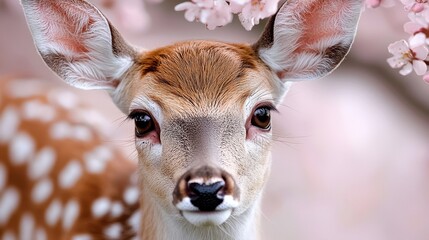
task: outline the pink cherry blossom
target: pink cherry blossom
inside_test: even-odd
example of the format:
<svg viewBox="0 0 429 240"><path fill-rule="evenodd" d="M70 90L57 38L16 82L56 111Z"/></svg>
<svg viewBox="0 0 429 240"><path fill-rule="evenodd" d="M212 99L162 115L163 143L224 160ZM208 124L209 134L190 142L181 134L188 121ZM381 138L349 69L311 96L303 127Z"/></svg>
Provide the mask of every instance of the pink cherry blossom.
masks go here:
<svg viewBox="0 0 429 240"><path fill-rule="evenodd" d="M259 24L260 19L263 19L272 15L276 13L279 0L252 0L244 4L241 13L239 14L239 18L243 26L246 30L250 31L254 25Z"/></svg>
<svg viewBox="0 0 429 240"><path fill-rule="evenodd" d="M425 29L428 29L429 25L429 24L425 19L423 16L414 14L415 13L410 13L409 16L408 16L411 21L404 24L404 31L409 34L412 35L416 34L416 33L420 32Z"/></svg>
<svg viewBox="0 0 429 240"><path fill-rule="evenodd" d="M405 5L405 9L408 11L418 13L424 10L427 6L428 0L401 0L401 2Z"/></svg>
<svg viewBox="0 0 429 240"><path fill-rule="evenodd" d="M402 68L399 73L402 75L407 75L411 73L414 69L417 75L421 75L425 74L427 70L427 66L425 61L428 56L429 50L424 46L422 46L410 49L409 45L405 40L401 40L389 45L388 49L390 53L395 55L387 60L389 64L392 68Z"/></svg>
<svg viewBox="0 0 429 240"><path fill-rule="evenodd" d="M418 33L414 35L415 36L410 37L409 42L410 48L416 48L421 46L425 46L429 43L427 37L425 33L421 32Z"/></svg>
<svg viewBox="0 0 429 240"><path fill-rule="evenodd" d="M395 0L365 0L365 5L370 8L376 8L380 6L383 7L391 7L395 5Z"/></svg>
<svg viewBox="0 0 429 240"><path fill-rule="evenodd" d="M176 5L175 10L178 11L185 11L185 19L191 22L197 20L206 25L209 30L213 30L217 27L226 25L232 21L232 13L229 4L224 0L193 0L190 2L186 2Z"/></svg>

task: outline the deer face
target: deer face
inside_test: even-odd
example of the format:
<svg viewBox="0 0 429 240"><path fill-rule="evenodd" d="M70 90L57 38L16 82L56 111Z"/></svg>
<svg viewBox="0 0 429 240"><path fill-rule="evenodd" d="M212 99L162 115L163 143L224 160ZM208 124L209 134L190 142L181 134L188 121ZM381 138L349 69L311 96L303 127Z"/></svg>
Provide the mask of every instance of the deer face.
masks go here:
<svg viewBox="0 0 429 240"><path fill-rule="evenodd" d="M271 136L270 113L280 102L291 81L317 79L330 73L344 58L353 40L361 7L361 0L313 0L303 1L291 0L282 6L276 16L271 19L259 41L253 45L243 45L204 41L193 41L181 43L151 51L140 52L128 46L100 12L91 5L81 0L72 0L60 4L53 0L21 0L38 49L46 63L69 84L83 89L107 89L118 107L135 122L136 147L139 157L143 199L148 199L158 206L157 210L170 218L177 215L179 220L196 226L207 225L219 225L229 220L253 213L269 172Z"/></svg>
<svg viewBox="0 0 429 240"><path fill-rule="evenodd" d="M270 112L280 100L285 88L273 81L269 68L258 59L254 51L250 46L201 41L181 43L142 54L137 59L134 72L129 75L123 86L127 91L118 90L115 96L121 109L134 119L136 126L136 144L141 166L140 170L144 185L150 195L156 196L157 202L171 214L179 212L194 225L219 224L225 221L231 213L240 214L249 209L259 196L269 172L270 160L271 129ZM207 212L217 213L207 218Z"/></svg>

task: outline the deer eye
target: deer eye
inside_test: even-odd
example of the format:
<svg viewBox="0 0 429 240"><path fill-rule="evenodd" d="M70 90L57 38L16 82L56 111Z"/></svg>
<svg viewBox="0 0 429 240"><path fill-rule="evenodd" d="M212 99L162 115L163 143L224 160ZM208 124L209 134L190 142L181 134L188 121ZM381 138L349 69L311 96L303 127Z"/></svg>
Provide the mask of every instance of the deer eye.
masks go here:
<svg viewBox="0 0 429 240"><path fill-rule="evenodd" d="M251 119L251 124L257 127L265 130L269 130L271 127L271 115L270 110L272 110L268 107L258 107L254 112Z"/></svg>
<svg viewBox="0 0 429 240"><path fill-rule="evenodd" d="M142 138L143 137L149 133L155 130L155 123L152 117L149 113L145 112L134 112L130 114L129 118L133 119L135 124L135 133L136 137Z"/></svg>

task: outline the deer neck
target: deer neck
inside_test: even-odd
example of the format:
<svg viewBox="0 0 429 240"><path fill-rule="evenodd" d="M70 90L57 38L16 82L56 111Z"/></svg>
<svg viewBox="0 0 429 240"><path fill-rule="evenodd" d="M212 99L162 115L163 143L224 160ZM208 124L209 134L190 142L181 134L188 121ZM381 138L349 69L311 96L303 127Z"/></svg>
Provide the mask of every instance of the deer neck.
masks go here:
<svg viewBox="0 0 429 240"><path fill-rule="evenodd" d="M253 206L239 216L230 219L220 226L215 226L197 227L189 223L178 215L176 217L169 214L147 194L146 195L143 190L140 202L142 215L140 229L140 239L145 240L151 240L155 239L160 240L181 240L185 239L190 240L198 240L202 239L213 240L221 239L242 240L259 240L259 233L260 217L259 213L260 203L260 197Z"/></svg>

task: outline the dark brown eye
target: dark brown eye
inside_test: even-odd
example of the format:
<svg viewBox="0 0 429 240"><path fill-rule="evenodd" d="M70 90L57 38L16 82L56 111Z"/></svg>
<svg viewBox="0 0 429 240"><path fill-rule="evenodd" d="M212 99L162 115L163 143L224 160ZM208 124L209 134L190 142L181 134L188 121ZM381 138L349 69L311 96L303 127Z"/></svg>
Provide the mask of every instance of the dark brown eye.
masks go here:
<svg viewBox="0 0 429 240"><path fill-rule="evenodd" d="M148 113L144 112L135 112L130 115L130 118L134 119L135 125L135 133L136 137L143 137L147 134L154 130L155 130L155 124L152 118Z"/></svg>
<svg viewBox="0 0 429 240"><path fill-rule="evenodd" d="M251 124L257 127L262 129L267 130L271 128L271 119L270 108L266 107L259 107L261 108L257 108L254 112L251 120Z"/></svg>

